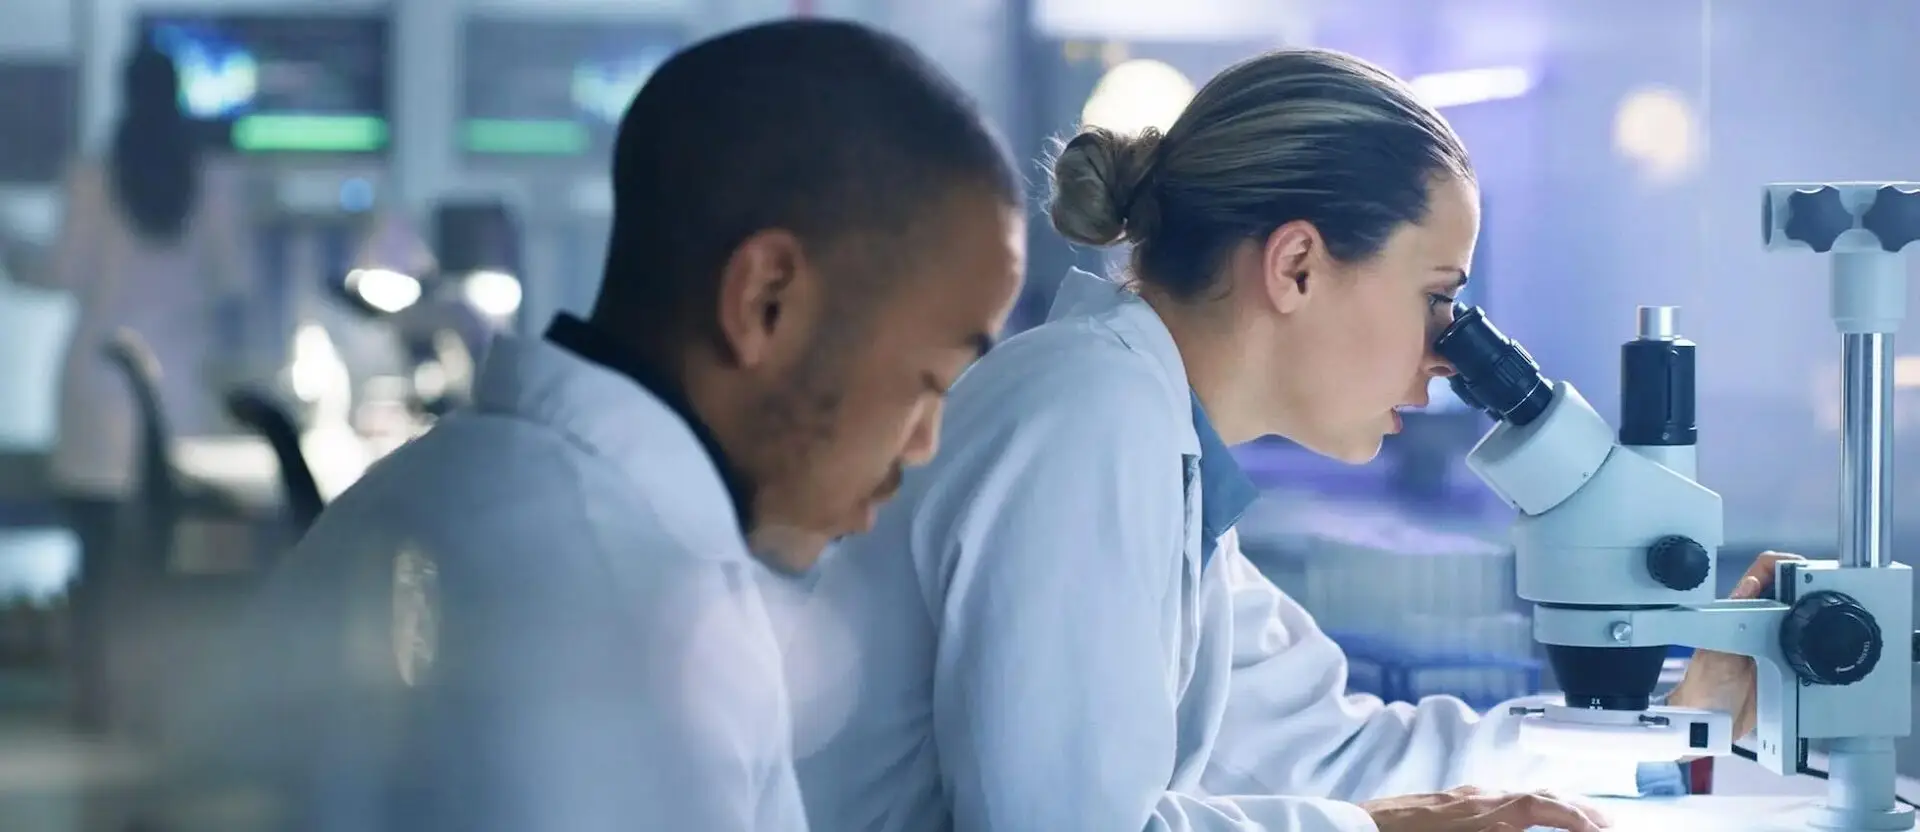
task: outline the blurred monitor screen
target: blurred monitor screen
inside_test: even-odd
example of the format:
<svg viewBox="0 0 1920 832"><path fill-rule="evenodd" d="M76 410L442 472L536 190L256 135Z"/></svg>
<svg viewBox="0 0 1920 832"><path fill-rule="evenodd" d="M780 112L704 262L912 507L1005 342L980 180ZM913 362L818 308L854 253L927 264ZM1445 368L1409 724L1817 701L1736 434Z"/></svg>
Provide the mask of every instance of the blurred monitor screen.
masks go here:
<svg viewBox="0 0 1920 832"><path fill-rule="evenodd" d="M73 63L65 61L15 59L0 63L0 113L7 116L0 119L0 184L45 185L59 181L72 153L77 149L77 74Z"/></svg>
<svg viewBox="0 0 1920 832"><path fill-rule="evenodd" d="M687 42L685 31L671 24L473 18L467 22L464 34L465 74L459 141L465 155L485 157L586 158L598 163L609 157L620 118L635 93L664 61Z"/></svg>
<svg viewBox="0 0 1920 832"><path fill-rule="evenodd" d="M243 153L376 154L386 152L391 142L388 103L389 26L384 14L153 14L141 20L141 34L174 59L181 74L181 109L207 127L210 142Z"/></svg>

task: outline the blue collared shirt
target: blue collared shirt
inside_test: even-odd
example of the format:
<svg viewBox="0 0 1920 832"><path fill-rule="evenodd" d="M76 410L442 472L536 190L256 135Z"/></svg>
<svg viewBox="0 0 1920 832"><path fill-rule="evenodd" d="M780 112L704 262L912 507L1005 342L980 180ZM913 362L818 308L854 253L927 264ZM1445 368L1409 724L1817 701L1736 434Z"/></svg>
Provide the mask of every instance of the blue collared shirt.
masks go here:
<svg viewBox="0 0 1920 832"><path fill-rule="evenodd" d="M1258 496L1257 489L1212 425L1196 392L1191 395L1193 424L1199 441L1200 453L1196 465L1189 465L1189 476L1197 475L1200 480L1201 506L1201 542L1202 570L1209 563L1221 537L1239 521Z"/></svg>

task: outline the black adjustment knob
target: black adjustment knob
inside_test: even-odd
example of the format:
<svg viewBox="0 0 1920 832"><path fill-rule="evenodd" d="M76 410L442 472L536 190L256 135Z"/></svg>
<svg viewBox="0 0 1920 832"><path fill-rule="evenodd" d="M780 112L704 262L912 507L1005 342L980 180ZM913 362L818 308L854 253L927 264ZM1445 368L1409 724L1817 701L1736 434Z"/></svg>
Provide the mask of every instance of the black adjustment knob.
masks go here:
<svg viewBox="0 0 1920 832"><path fill-rule="evenodd" d="M1848 685L1866 678L1876 666L1884 646L1881 630L1869 612L1852 598L1837 592L1819 591L1805 596L1795 603L1781 630L1781 646L1790 665L1803 680L1822 685Z"/></svg>
<svg viewBox="0 0 1920 832"><path fill-rule="evenodd" d="M1920 190L1908 191L1889 185L1877 189L1875 201L1862 217L1862 227L1876 235L1885 251L1898 252L1920 237Z"/></svg>
<svg viewBox="0 0 1920 832"><path fill-rule="evenodd" d="M1700 586L1710 574L1712 562L1711 555L1703 545L1686 536L1673 535L1659 538L1649 547L1646 554L1646 566L1651 576L1662 585L1677 591L1688 591Z"/></svg>
<svg viewBox="0 0 1920 832"><path fill-rule="evenodd" d="M1787 215L1782 231L1787 238L1808 244L1815 252L1826 253L1833 248L1839 236L1854 227L1855 219L1842 202L1840 191L1832 186L1823 186L1813 190L1797 190L1788 196Z"/></svg>

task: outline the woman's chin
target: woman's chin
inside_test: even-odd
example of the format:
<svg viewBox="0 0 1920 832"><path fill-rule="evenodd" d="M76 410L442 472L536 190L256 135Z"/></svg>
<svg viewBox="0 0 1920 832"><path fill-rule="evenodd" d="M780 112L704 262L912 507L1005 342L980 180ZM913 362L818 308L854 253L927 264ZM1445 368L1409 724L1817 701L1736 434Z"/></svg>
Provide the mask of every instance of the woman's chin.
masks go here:
<svg viewBox="0 0 1920 832"><path fill-rule="evenodd" d="M1368 464L1378 457L1382 447L1382 443L1378 438L1369 443L1356 443L1354 447L1343 453L1331 455L1334 459L1347 464L1357 466Z"/></svg>
<svg viewBox="0 0 1920 832"><path fill-rule="evenodd" d="M1348 436L1332 438L1322 442L1299 442L1302 446L1319 455L1347 464L1357 466L1371 463L1379 455L1383 442L1383 437L1377 433L1370 436Z"/></svg>

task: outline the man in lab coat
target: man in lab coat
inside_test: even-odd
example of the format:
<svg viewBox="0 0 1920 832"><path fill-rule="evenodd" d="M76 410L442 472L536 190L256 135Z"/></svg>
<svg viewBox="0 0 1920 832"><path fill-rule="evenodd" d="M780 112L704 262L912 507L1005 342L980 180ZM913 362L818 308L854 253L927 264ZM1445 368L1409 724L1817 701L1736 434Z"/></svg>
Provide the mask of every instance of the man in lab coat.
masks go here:
<svg viewBox="0 0 1920 832"><path fill-rule="evenodd" d="M972 104L928 62L899 40L843 22L782 22L736 31L689 48L658 69L624 115L613 163L615 215L602 289L588 319L561 315L542 337L496 340L476 385L475 402L375 467L331 506L280 569L238 633L239 659L197 727L218 729L223 760L270 773L290 828L336 830L804 830L791 764L789 704L755 573L806 571L830 539L865 528L907 468L932 457L943 392L994 340L1019 286L1025 244L1016 175Z"/></svg>

